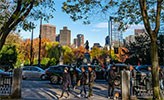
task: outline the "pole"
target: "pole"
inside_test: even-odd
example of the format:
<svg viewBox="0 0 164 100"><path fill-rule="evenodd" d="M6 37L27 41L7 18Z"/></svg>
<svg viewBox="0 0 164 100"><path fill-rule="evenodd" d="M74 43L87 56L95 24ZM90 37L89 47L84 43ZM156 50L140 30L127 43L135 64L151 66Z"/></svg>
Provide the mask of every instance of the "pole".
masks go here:
<svg viewBox="0 0 164 100"><path fill-rule="evenodd" d="M111 55L110 55L112 59L112 18L110 15L110 53Z"/></svg>
<svg viewBox="0 0 164 100"><path fill-rule="evenodd" d="M33 63L33 30L32 28L31 39L31 44L30 57L30 65L34 64Z"/></svg>
<svg viewBox="0 0 164 100"><path fill-rule="evenodd" d="M40 28L39 41L39 48L38 61L38 66L40 67L41 66L40 63L40 59L41 47L41 39L42 27L42 18L41 16L40 23Z"/></svg>

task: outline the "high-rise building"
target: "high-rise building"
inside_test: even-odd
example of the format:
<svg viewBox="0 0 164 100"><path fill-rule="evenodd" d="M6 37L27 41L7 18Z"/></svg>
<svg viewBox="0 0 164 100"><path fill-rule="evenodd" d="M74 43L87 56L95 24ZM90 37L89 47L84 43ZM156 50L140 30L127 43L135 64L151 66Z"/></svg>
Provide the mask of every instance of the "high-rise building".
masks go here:
<svg viewBox="0 0 164 100"><path fill-rule="evenodd" d="M68 27L63 27L63 30L60 30L60 44L63 45L70 45L71 43L71 31L66 28Z"/></svg>
<svg viewBox="0 0 164 100"><path fill-rule="evenodd" d="M73 47L76 48L77 46L77 38L74 38L73 43Z"/></svg>
<svg viewBox="0 0 164 100"><path fill-rule="evenodd" d="M125 38L125 43L127 44L135 42L135 35L129 35L129 36Z"/></svg>
<svg viewBox="0 0 164 100"><path fill-rule="evenodd" d="M110 45L110 40L109 36L106 36L105 41L105 45Z"/></svg>
<svg viewBox="0 0 164 100"><path fill-rule="evenodd" d="M59 42L60 42L60 35L59 33L56 37L56 41Z"/></svg>
<svg viewBox="0 0 164 100"><path fill-rule="evenodd" d="M51 41L55 41L56 39L56 27L52 25L48 24L46 24L42 25L42 26L41 30L42 28L41 34L42 38L45 38L50 40Z"/></svg>
<svg viewBox="0 0 164 100"><path fill-rule="evenodd" d="M82 34L78 34L77 37L77 47L84 46L84 35Z"/></svg>
<svg viewBox="0 0 164 100"><path fill-rule="evenodd" d="M146 33L145 29L136 29L134 30L135 34L134 32L135 36L146 35Z"/></svg>

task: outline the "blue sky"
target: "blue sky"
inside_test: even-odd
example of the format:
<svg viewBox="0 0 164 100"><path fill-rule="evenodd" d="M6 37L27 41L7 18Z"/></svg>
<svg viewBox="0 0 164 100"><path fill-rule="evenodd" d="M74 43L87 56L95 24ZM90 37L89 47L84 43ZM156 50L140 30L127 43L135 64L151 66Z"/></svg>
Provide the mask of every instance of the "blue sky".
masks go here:
<svg viewBox="0 0 164 100"><path fill-rule="evenodd" d="M76 36L78 34L84 34L84 39L85 41L88 40L91 47L92 45L93 47L93 43L100 43L103 47L105 43L105 38L108 34L108 26L107 21L109 20L92 20L91 24L87 25L83 25L82 22L82 21L73 22L67 14L63 12L62 11L61 7L62 3L63 0L56 0L56 6L55 4L56 10L56 12L54 14L54 18L49 21L48 23L43 21L43 24L51 24L55 26L56 26L56 34L59 34L59 31L64 27L62 26L67 26L70 31L71 29L71 42L73 42L73 40ZM125 32L123 32L123 37L125 37L131 34L134 34L134 29L137 28L141 28L144 26L140 25L133 25ZM20 35L25 39L30 38L31 36L31 32L27 31L28 32L22 31L21 31ZM39 20L35 22L37 23L36 29L34 29L34 38L38 37L39 35L39 22L40 22Z"/></svg>

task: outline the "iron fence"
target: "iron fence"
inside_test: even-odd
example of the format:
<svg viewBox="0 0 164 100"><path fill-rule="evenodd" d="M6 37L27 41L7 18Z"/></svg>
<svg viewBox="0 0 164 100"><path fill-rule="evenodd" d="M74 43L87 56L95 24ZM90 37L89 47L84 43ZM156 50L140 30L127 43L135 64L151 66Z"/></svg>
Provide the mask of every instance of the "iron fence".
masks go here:
<svg viewBox="0 0 164 100"><path fill-rule="evenodd" d="M0 78L0 96L10 95L12 91L12 74L8 74L10 75L1 75Z"/></svg>

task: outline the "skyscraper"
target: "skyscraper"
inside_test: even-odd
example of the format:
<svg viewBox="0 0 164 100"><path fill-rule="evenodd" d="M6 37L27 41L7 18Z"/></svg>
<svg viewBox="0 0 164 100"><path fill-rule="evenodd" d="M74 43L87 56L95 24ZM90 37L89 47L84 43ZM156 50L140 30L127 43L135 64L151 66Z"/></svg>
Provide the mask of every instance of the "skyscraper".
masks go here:
<svg viewBox="0 0 164 100"><path fill-rule="evenodd" d="M77 37L77 47L84 46L84 35L82 34L78 34Z"/></svg>
<svg viewBox="0 0 164 100"><path fill-rule="evenodd" d="M77 38L74 38L73 43L73 47L76 48L77 46Z"/></svg>
<svg viewBox="0 0 164 100"><path fill-rule="evenodd" d="M110 45L110 40L109 36L106 36L105 41L105 45Z"/></svg>
<svg viewBox="0 0 164 100"><path fill-rule="evenodd" d="M60 30L60 44L63 45L70 45L71 43L71 31L66 28L68 27L63 27L63 30Z"/></svg>
<svg viewBox="0 0 164 100"><path fill-rule="evenodd" d="M46 24L42 25L42 26L41 30L42 28L41 34L42 38L45 38L50 40L51 41L55 41L56 39L56 27L52 25L48 24Z"/></svg>

